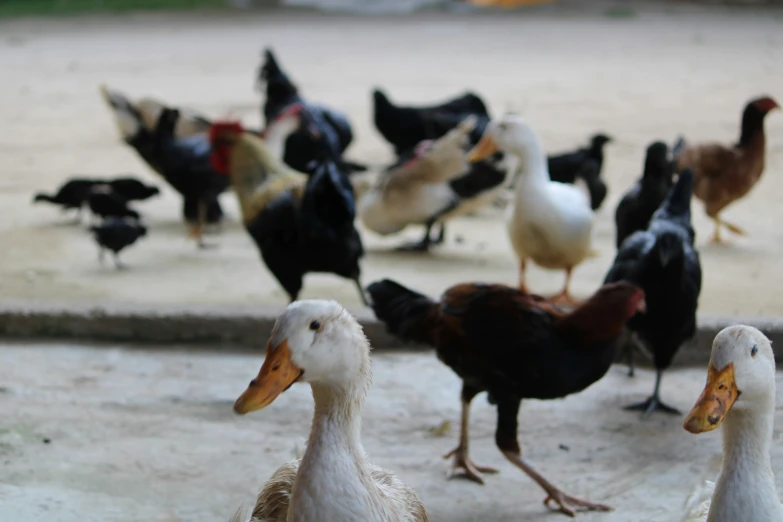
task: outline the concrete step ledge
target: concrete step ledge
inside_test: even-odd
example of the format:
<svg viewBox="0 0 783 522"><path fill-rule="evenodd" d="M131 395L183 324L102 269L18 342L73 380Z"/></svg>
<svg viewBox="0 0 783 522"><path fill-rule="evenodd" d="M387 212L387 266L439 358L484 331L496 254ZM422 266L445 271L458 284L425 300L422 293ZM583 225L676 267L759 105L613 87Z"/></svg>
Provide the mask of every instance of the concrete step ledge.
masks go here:
<svg viewBox="0 0 783 522"><path fill-rule="evenodd" d="M0 303L0 337L15 341L49 339L161 345L198 345L208 349L263 349L278 315L283 311L283 307L258 307L227 305L154 305L97 303L6 301ZM783 357L783 320L766 318L736 318L702 317L695 338L681 348L674 362L676 366L704 366L708 361L713 339L722 328L735 324L747 324L760 328L772 341L777 357ZM403 343L387 333L384 325L375 319L369 309L351 309L352 313L359 319L374 349L379 350L429 350L427 347ZM647 364L646 357L639 357L641 366Z"/></svg>

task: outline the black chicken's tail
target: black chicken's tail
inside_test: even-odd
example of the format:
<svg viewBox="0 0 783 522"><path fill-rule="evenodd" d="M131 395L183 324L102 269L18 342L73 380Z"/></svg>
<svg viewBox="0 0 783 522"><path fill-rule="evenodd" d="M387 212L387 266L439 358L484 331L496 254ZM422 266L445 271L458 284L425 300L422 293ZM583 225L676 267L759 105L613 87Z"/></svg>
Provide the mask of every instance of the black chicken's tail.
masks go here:
<svg viewBox="0 0 783 522"><path fill-rule="evenodd" d="M34 203L43 201L52 203L56 204L60 202L53 196L42 193L39 193L34 196L33 201Z"/></svg>
<svg viewBox="0 0 783 522"><path fill-rule="evenodd" d="M375 89L373 92L374 110L377 114L378 111L386 111L393 110L395 107L391 102L383 91L379 89Z"/></svg>
<svg viewBox="0 0 783 522"><path fill-rule="evenodd" d="M377 318L386 324L388 331L403 340L421 343L434 346L436 341L435 332L439 315L439 303L422 294L415 292L389 279L385 279L371 284L366 289L371 301L371 306Z"/></svg>

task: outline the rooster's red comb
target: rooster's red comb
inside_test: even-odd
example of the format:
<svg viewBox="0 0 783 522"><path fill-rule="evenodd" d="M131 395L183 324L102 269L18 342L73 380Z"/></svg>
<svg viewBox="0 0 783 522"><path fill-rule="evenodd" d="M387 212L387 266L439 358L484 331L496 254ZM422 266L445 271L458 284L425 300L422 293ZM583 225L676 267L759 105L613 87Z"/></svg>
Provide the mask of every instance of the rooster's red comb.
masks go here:
<svg viewBox="0 0 783 522"><path fill-rule="evenodd" d="M210 126L209 135L210 142L212 143L221 136L228 134L241 134L245 131L242 125L239 121L229 121L225 120L223 121L216 121Z"/></svg>

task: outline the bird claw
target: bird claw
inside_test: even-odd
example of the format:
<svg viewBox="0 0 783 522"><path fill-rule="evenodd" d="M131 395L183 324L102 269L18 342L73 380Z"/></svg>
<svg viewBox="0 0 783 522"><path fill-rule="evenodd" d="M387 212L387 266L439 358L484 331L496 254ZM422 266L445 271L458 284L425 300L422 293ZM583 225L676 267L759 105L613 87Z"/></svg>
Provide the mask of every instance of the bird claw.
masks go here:
<svg viewBox="0 0 783 522"><path fill-rule="evenodd" d="M558 490L550 493L544 500L544 505L551 510L561 512L566 515L571 517L575 517L577 511L612 511L614 508L610 506L598 503L594 503L587 500L572 496Z"/></svg>
<svg viewBox="0 0 783 522"><path fill-rule="evenodd" d="M576 299L566 292L562 292L547 299L553 304L558 305L577 306L581 304L581 301Z"/></svg>
<svg viewBox="0 0 783 522"><path fill-rule="evenodd" d="M681 412L677 409L664 404L659 398L653 395L643 402L632 404L623 408L628 411L642 411L641 419L647 419L655 411L661 411L673 415L681 415Z"/></svg>
<svg viewBox="0 0 783 522"><path fill-rule="evenodd" d="M482 485L484 484L482 473L490 474L499 473L498 469L486 466L479 465L475 463L468 457L467 452L458 447L442 457L445 459L454 458L451 469L448 474L448 479L457 478L464 478L475 482Z"/></svg>

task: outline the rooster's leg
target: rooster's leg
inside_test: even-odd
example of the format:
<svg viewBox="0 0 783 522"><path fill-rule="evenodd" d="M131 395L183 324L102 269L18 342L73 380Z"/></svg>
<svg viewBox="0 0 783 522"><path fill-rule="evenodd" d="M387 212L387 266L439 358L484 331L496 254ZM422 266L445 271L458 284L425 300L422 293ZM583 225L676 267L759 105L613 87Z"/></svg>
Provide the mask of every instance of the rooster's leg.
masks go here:
<svg viewBox="0 0 783 522"><path fill-rule="evenodd" d="M524 293L528 293L528 290L526 286L526 274L527 258L521 258L519 266L519 290Z"/></svg>
<svg viewBox="0 0 783 522"><path fill-rule="evenodd" d="M445 238L445 224L441 223L439 223L440 229L438 234L435 239L432 240L432 244L439 245L443 243Z"/></svg>
<svg viewBox="0 0 783 522"><path fill-rule="evenodd" d="M667 405L660 400L659 393L663 370L658 368L657 372L655 385L653 393L648 399L640 403L633 404L625 407L626 410L633 411L641 411L643 420L647 418L656 410L675 415L682 415L677 409Z"/></svg>
<svg viewBox="0 0 783 522"><path fill-rule="evenodd" d="M470 402L480 390L463 384L461 398L462 406L459 445L443 457L446 459L453 457L453 462L450 477L460 476L476 482L480 484L484 483L481 473L498 473L497 469L489 467L478 465L471 461L469 454L469 424Z"/></svg>
<svg viewBox="0 0 783 522"><path fill-rule="evenodd" d="M543 503L549 508L563 513L571 517L575 516L575 512L580 510L609 511L614 509L607 505L591 502L587 500L572 496L559 489L540 474L521 455L521 451L517 439L517 416L521 400L517 398L506 398L498 396L498 425L496 435L496 441L504 456L513 464L519 468L548 493ZM554 507L549 504L554 503Z"/></svg>
<svg viewBox="0 0 783 522"><path fill-rule="evenodd" d="M430 246L432 243L431 236L430 238L431 231L434 225L434 222L427 222L425 233L423 237L420 241L403 245L397 248L398 251L417 252L424 252L428 251Z"/></svg>
<svg viewBox="0 0 783 522"><path fill-rule="evenodd" d="M553 296L550 299L553 303L558 304L571 305L576 306L581 302L570 295L569 290L572 274L572 268L566 268L566 278L565 282L564 287L560 293Z"/></svg>

